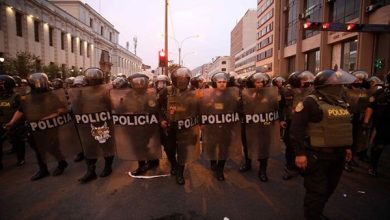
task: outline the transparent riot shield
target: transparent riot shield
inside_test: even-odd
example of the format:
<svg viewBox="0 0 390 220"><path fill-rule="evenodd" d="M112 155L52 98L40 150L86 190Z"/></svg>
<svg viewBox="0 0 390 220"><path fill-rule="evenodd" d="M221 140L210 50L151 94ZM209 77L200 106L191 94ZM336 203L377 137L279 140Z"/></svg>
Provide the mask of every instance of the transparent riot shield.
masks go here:
<svg viewBox="0 0 390 220"><path fill-rule="evenodd" d="M111 117L111 104L109 96L110 85L102 85L76 88L72 88L68 90L72 111L74 115L75 121L80 137L85 156L90 159L96 158L102 156L111 156L115 153L113 137L113 129Z"/></svg>
<svg viewBox="0 0 390 220"><path fill-rule="evenodd" d="M299 102L303 102L304 98L311 94L314 90L313 86L308 88L295 88L291 89L291 90L293 94L293 102L292 109L294 110L296 106L297 106Z"/></svg>
<svg viewBox="0 0 390 220"><path fill-rule="evenodd" d="M355 89L346 89L346 100L349 105L349 109L352 114L364 112L369 103L369 97L368 92L364 89L357 89L353 88Z"/></svg>
<svg viewBox="0 0 390 220"><path fill-rule="evenodd" d="M168 103L167 110L169 119L171 126L174 126L176 136L177 152L177 159L180 164L191 162L198 159L200 154L200 145L199 141L200 137L200 131L198 117L198 111L199 107L197 98L194 91L186 91L180 93L178 92L172 95L168 95Z"/></svg>
<svg viewBox="0 0 390 220"><path fill-rule="evenodd" d="M238 88L232 87L222 91L212 88L203 90L202 97L200 101L200 121L202 125L201 132L202 130L202 152L207 160L225 160L242 154L241 133L240 127L239 106L239 92Z"/></svg>
<svg viewBox="0 0 390 220"><path fill-rule="evenodd" d="M110 92L110 96L112 108L112 117L115 133L114 137L117 154L119 158L127 160L152 160L161 158L161 148L159 128L158 108L156 100L156 93L154 89L149 89L146 93L140 94L134 90L129 88L127 89L112 89Z"/></svg>
<svg viewBox="0 0 390 220"><path fill-rule="evenodd" d="M246 137L249 155L254 160L267 158L272 154L280 154L281 150L280 135L279 117L278 96L278 92L276 87L265 87L267 88L255 89L245 89L242 91L243 113L243 118L246 129Z"/></svg>
<svg viewBox="0 0 390 220"><path fill-rule="evenodd" d="M38 150L46 161L51 159L60 160L64 159L67 157L72 157L81 151L80 140L71 114L69 111L65 94L64 89L60 89L44 93L32 94L21 97L23 111L27 119Z"/></svg>

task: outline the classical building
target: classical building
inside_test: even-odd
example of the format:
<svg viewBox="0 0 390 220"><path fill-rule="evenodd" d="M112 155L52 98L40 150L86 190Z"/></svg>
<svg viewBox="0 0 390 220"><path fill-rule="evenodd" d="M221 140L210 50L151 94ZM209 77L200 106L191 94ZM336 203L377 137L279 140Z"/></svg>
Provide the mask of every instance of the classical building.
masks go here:
<svg viewBox="0 0 390 220"><path fill-rule="evenodd" d="M293 0L286 0L282 2L280 14L281 18L281 29L280 48L281 48L279 56L281 61L279 66L280 74L285 75L296 70L306 69L315 73L321 70L329 68L341 68L347 71L362 69L373 75L382 75L390 70L390 33L339 32L332 32L304 30L303 25L306 21L317 22L347 23L368 24L390 24L390 1L380 0L307 0L303 1ZM382 69L375 68L374 65L376 59L380 59L384 64Z"/></svg>
<svg viewBox="0 0 390 220"><path fill-rule="evenodd" d="M37 56L39 56L43 65L56 64L65 69L72 70L85 69L91 67L99 67L107 73L117 74L118 73L129 73L141 71L142 60L138 57L123 47L118 44L119 33L110 22L103 17L87 4L83 3L79 0L25 0L21 1L5 0L0 2L0 52L10 56L15 56L18 52L27 51Z"/></svg>

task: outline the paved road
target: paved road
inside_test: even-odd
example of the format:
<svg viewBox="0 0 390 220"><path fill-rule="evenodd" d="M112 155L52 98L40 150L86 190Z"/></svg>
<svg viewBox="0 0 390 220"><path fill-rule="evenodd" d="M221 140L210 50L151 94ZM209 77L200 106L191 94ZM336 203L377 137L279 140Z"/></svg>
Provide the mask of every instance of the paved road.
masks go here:
<svg viewBox="0 0 390 220"><path fill-rule="evenodd" d="M226 181L222 182L217 181L210 170L206 161L202 160L192 164L185 171L186 183L184 187L176 185L173 177L150 179L135 179L128 176L127 172L135 168L137 163L115 160L113 174L107 178L99 178L92 183L81 185L76 180L85 173L85 163L71 163L63 175L56 177L51 176L33 183L29 179L37 169L31 150L27 150L27 163L22 167L15 167L15 155L5 155L4 161L5 169L0 172L0 219L10 220L15 219L155 219L222 219L226 217L230 219L303 219L302 211L304 190L302 184L302 178L298 177L289 181L283 181L281 177L283 166L283 159L281 155L271 159L269 167L270 182L262 184L257 177L257 163L253 170L244 174L238 172L238 161L228 161L226 169ZM381 163L380 177L372 178L366 174L367 165L363 164L352 173L344 173L340 184L328 203L325 210L325 215L332 219L390 219L390 151L388 148ZM162 160L160 167L148 174L157 174L169 171L166 160ZM97 170L101 171L103 167L103 160L99 160ZM49 169L54 170L56 163L49 163Z"/></svg>

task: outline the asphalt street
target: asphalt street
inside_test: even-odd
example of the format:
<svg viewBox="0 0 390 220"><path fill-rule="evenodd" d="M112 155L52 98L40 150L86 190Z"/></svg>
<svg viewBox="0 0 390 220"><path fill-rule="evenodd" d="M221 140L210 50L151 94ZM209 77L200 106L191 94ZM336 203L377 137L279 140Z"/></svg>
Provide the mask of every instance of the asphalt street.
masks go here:
<svg viewBox="0 0 390 220"><path fill-rule="evenodd" d="M225 171L226 180L222 182L217 181L213 173L209 168L209 163L202 159L189 165L185 171L186 182L184 186L178 186L172 176L148 179L135 179L129 176L128 172L136 168L137 162L115 160L112 175L106 178L99 178L95 181L83 185L78 183L77 179L83 175L86 169L85 162L75 163L68 158L69 165L63 175L55 177L51 176L32 183L29 179L37 170L32 151L27 149L26 164L22 167L16 167L16 155L5 155L3 160L4 170L0 171L0 219L8 220L17 219L156 219L229 219L233 220L252 219L303 219L303 198L304 194L303 179L299 177L286 181L282 180L283 163L284 159L282 155L271 158L268 172L270 181L266 183L260 182L257 176L258 164L254 163L251 171L242 174L238 171L239 159L228 161ZM390 151L386 148L380 164L379 176L374 178L367 175L368 165L359 161L360 166L351 173L344 172L340 184L326 206L324 214L330 219L390 219ZM166 159L162 159L159 168L149 171L147 175L152 175L168 173L169 167ZM97 166L98 174L103 170L104 160L100 159ZM52 162L48 164L50 172L55 169L56 163Z"/></svg>

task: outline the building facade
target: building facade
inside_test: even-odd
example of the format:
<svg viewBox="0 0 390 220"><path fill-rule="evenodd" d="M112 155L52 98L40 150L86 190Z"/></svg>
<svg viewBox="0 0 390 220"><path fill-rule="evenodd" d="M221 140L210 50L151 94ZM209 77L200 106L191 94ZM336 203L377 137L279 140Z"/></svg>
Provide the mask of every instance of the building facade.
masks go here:
<svg viewBox="0 0 390 220"><path fill-rule="evenodd" d="M27 0L21 1L5 0L0 3L0 52L8 56L15 57L18 52L27 51L39 57L43 65L56 64L63 69L67 69L72 71L92 67L99 67L104 70L107 74L128 73L136 72L141 70L142 60L132 53L118 44L119 33L113 26L90 6L79 1L55 0L48 1L44 0Z"/></svg>
<svg viewBox="0 0 390 220"><path fill-rule="evenodd" d="M366 71L372 75L382 75L386 73L390 70L390 33L339 32L304 30L303 25L306 21L315 22L349 23L374 24L390 24L390 1L386 0L282 0L279 11L280 23L280 34L274 36L279 36L279 50L275 50L273 56L277 57L280 61L276 67L274 73L278 75L287 76L291 73L297 70L307 70L316 73L324 69L332 69L341 68L347 71L351 71L361 69ZM379 59L383 62L382 68L375 68L374 62Z"/></svg>
<svg viewBox="0 0 390 220"><path fill-rule="evenodd" d="M231 60L230 56L219 56L215 58L214 58L212 63L208 66L207 65L208 69L206 80L210 81L211 76L216 73L218 72L222 72L229 73L232 71L231 66Z"/></svg>
<svg viewBox="0 0 390 220"><path fill-rule="evenodd" d="M242 77L249 76L256 72L256 48L257 44L255 41L254 43L235 55L234 64L234 72L239 76L237 77Z"/></svg>
<svg viewBox="0 0 390 220"><path fill-rule="evenodd" d="M280 23L280 1L270 0L257 0L257 29L256 33L257 40L256 51L256 71L266 72L271 76L278 72L279 60L277 56L279 48L279 41L280 29L278 28Z"/></svg>

